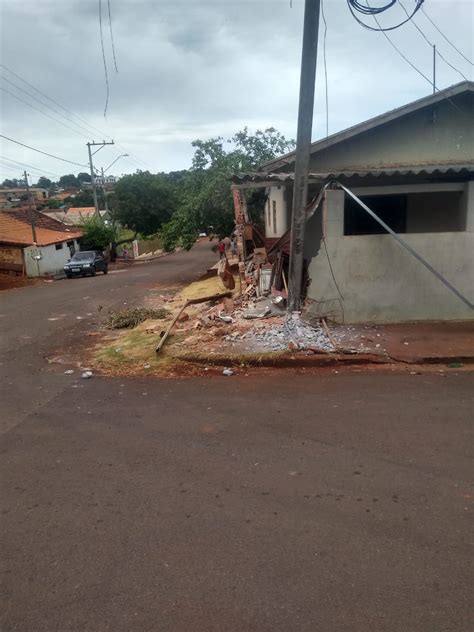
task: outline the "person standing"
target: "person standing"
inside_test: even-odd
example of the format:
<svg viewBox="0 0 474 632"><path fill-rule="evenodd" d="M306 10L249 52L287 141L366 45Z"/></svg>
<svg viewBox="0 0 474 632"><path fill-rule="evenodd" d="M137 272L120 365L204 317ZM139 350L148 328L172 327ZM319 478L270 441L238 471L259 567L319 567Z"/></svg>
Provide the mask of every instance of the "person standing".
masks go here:
<svg viewBox="0 0 474 632"><path fill-rule="evenodd" d="M221 240L218 245L218 250L220 257L220 259L226 258L225 253L225 245L223 241Z"/></svg>

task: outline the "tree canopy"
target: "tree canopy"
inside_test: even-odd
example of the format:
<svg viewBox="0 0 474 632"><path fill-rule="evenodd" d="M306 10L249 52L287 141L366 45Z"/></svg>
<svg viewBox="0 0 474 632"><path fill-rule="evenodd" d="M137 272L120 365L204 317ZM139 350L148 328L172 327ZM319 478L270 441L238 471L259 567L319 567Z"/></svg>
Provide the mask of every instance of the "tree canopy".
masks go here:
<svg viewBox="0 0 474 632"><path fill-rule="evenodd" d="M147 171L140 171L134 174L122 177L115 186L113 202L114 218L125 227L142 234L147 235L155 234L165 223L169 221L178 208L179 196L176 183L174 186L168 177L164 174L158 174L154 175Z"/></svg>
<svg viewBox="0 0 474 632"><path fill-rule="evenodd" d="M294 140L288 140L279 132L273 128L258 131L252 136L246 127L229 139L218 137L207 140L197 140L192 143L195 150L191 168L180 181L180 203L177 211L163 229L163 237L166 244L170 247L177 243L190 248L198 231L213 231L221 237L230 234L234 227L233 201L230 186L230 178L233 173L254 170L262 163L289 151L294 148ZM259 214L263 210L264 198L264 191L250 193L251 202L249 206Z"/></svg>

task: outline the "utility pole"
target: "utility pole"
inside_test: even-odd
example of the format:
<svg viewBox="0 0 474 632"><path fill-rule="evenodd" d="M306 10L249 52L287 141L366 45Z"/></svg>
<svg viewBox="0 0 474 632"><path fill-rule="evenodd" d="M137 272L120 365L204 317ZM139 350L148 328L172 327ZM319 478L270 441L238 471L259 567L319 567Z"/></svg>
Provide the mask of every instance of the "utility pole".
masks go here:
<svg viewBox="0 0 474 632"><path fill-rule="evenodd" d="M101 170L102 186L102 190L104 195L105 203L105 209L107 215L108 213L108 206L107 195L105 187L105 182L104 169L102 166Z"/></svg>
<svg viewBox="0 0 474 632"><path fill-rule="evenodd" d="M97 143L94 140L92 143L88 142L87 145L88 149L89 161L91 177L91 181L93 196L95 211L97 217L100 218L96 186L95 174L92 157L106 145L114 145L113 139L111 142L102 141ZM95 151L92 154L91 147L97 146L100 148Z"/></svg>
<svg viewBox="0 0 474 632"><path fill-rule="evenodd" d="M436 90L436 46L434 43L433 48L433 94L435 94Z"/></svg>
<svg viewBox="0 0 474 632"><path fill-rule="evenodd" d="M301 288L303 272L303 255L306 214L307 196L314 100L318 39L320 4L320 0L305 0L305 5L300 85L294 182L289 273L288 314L300 311L301 303Z"/></svg>
<svg viewBox="0 0 474 632"><path fill-rule="evenodd" d="M37 241L36 231L33 212L32 207L29 188L28 177L26 170L24 172L24 176L27 194L27 199L29 212L29 216L32 232L32 237L34 245L36 245Z"/></svg>

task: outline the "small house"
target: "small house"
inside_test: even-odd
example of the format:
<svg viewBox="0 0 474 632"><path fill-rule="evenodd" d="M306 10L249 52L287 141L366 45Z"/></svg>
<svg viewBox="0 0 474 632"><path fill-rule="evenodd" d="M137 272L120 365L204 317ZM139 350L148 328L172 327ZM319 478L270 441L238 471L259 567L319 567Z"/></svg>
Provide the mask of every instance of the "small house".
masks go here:
<svg viewBox="0 0 474 632"><path fill-rule="evenodd" d="M21 275L30 277L59 276L63 275L63 266L75 251L80 250L78 240L82 234L78 229L66 227L61 223L37 211L32 211L34 230L36 242L33 237L33 229L29 209L16 209L0 210L0 272Z"/></svg>

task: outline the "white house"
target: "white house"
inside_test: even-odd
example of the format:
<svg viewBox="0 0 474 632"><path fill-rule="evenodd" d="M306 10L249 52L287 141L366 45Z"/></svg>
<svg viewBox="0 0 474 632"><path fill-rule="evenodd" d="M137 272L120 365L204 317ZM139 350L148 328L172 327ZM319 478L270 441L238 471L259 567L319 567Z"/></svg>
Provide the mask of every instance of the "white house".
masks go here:
<svg viewBox="0 0 474 632"><path fill-rule="evenodd" d="M29 277L58 276L63 275L63 266L70 257L72 253L79 249L78 239L82 234L80 230L69 228L57 221L37 211L33 211L33 219L36 241L33 237L33 230L28 210L23 209L0 210L0 271L25 275Z"/></svg>

